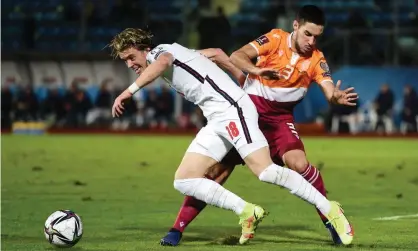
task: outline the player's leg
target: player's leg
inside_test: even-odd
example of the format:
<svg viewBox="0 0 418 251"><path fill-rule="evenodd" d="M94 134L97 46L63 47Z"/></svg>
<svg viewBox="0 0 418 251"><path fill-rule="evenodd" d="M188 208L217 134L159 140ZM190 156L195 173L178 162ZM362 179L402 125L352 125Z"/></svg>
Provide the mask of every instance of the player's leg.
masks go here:
<svg viewBox="0 0 418 251"><path fill-rule="evenodd" d="M315 188L298 173L290 169L274 164L271 159L268 147L264 147L248 153L244 160L247 165L252 171L261 181L281 186L287 188L290 192L314 205L322 212L328 214L331 205L327 199ZM245 152L247 147L243 146L238 152Z"/></svg>
<svg viewBox="0 0 418 251"><path fill-rule="evenodd" d="M287 188L291 193L308 202L316 206L316 207L327 219L335 229L342 243L347 245L351 243L353 238L353 234L351 226L346 218L343 214L341 207L338 203L330 201L298 173L288 168L285 168L272 163L263 169L263 163L258 160L267 156L270 158L268 148L265 147L249 154L244 160L247 165L260 180L264 182L281 186Z"/></svg>
<svg viewBox="0 0 418 251"><path fill-rule="evenodd" d="M326 196L326 191L322 176L319 170L309 163L306 157L305 151L303 143L298 134L294 125L294 122L292 118L284 118L283 120L275 123L275 128L265 134L269 140L270 148L272 151L272 156L276 157L280 164L284 163L288 167L302 175L304 179L313 185L322 195ZM322 221L330 233L334 243L341 244L341 240L332 225L328 223L328 219L317 209L317 211Z"/></svg>
<svg viewBox="0 0 418 251"><path fill-rule="evenodd" d="M352 235L347 234L348 222L337 203L331 202L316 189L298 173L290 169L274 164L270 156L270 153L266 139L258 126L258 118L256 109L248 96L244 96L238 103L236 107L237 109L238 119L234 120L224 121L222 125L226 126L226 130L219 128L219 133L224 133L223 136L231 142L238 151L247 165L258 178L264 182L281 186L286 188L293 194L314 205L331 221L333 221L333 225L339 225L337 231L341 237L344 244L349 244L352 240ZM246 236L242 235L240 241L246 242ZM228 118L234 118L233 114L229 114Z"/></svg>
<svg viewBox="0 0 418 251"><path fill-rule="evenodd" d="M283 160L287 167L288 167L302 175L302 177L314 186L322 195L326 196L326 191L325 187L320 171L314 166L309 163L307 159L304 151L300 149L294 149L290 150L283 154ZM322 220L327 221L326 217L318 211Z"/></svg>
<svg viewBox="0 0 418 251"><path fill-rule="evenodd" d="M326 196L326 191L323 179L319 170L309 163L306 157L305 152L299 149L295 149L287 152L283 155L283 160L286 165L290 168L301 174L303 178L313 185L320 193ZM333 226L329 222L327 218L317 209L317 211L323 223L328 230L334 243L337 244L341 244L341 240Z"/></svg>
<svg viewBox="0 0 418 251"><path fill-rule="evenodd" d="M176 190L187 196L192 196L199 200L201 200L208 204L233 211L238 215L239 215L243 212L244 208L247 203L238 196L227 190L219 184L212 180L204 178L204 175L209 168L219 161L211 157L203 155L204 154L193 152L186 152L186 153L175 175L174 186Z"/></svg>
<svg viewBox="0 0 418 251"><path fill-rule="evenodd" d="M181 242L182 234L186 228L200 213L207 205L204 201L199 200L191 196L185 196L183 203L178 213L175 221L172 227L164 237L160 240L160 244L164 246L176 246ZM227 163L222 162L215 165L206 173L205 177L214 181L220 184L224 184L224 183L232 172L235 166Z"/></svg>
<svg viewBox="0 0 418 251"><path fill-rule="evenodd" d="M264 209L259 206L246 202L241 198L214 181L203 177L209 168L221 160L233 146L222 137L217 134L211 127L210 123L200 131L188 149L175 175L174 187L184 195L191 196L208 204L235 212L239 216L241 224L244 230L250 224L257 226L257 225L265 215Z"/></svg>
<svg viewBox="0 0 418 251"><path fill-rule="evenodd" d="M286 166L302 175L305 179L315 187L322 195L326 196L326 192L323 180L319 170L309 163L306 157L304 146L302 141L299 136L297 132L294 124L293 119L289 118L277 123L274 133L276 136L274 141L269 143L274 146L274 150L279 151L274 154L279 156L282 160ZM327 219L321 214L320 214L322 219L325 220Z"/></svg>

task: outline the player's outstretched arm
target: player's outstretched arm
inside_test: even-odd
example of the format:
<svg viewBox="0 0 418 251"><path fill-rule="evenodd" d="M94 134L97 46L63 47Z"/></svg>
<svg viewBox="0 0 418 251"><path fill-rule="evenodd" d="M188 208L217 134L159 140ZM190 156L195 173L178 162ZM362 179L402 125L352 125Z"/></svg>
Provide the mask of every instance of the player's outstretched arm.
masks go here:
<svg viewBox="0 0 418 251"><path fill-rule="evenodd" d="M344 90L340 90L341 82L339 79L335 87L333 82L329 80L326 80L322 82L321 81L320 85L323 92L329 102L331 103L350 106L355 106L358 99L358 94L354 92L353 93L354 89L353 87L348 88Z"/></svg>
<svg viewBox="0 0 418 251"><path fill-rule="evenodd" d="M228 56L222 49L218 48L209 48L207 49L199 50L198 52L200 53L211 60L215 63L221 68L233 75L234 78L238 81L241 86L244 84L246 76L243 72L234 65L233 65Z"/></svg>
<svg viewBox="0 0 418 251"><path fill-rule="evenodd" d="M165 70L171 66L175 58L168 52L164 52L158 57L156 61L155 61L147 67L145 69L131 86L130 86L121 94L116 98L114 104L112 108L112 117L118 117L122 114L124 109L123 106L123 101L127 99L132 97L134 93L135 93L139 90L152 82L157 78L163 74Z"/></svg>

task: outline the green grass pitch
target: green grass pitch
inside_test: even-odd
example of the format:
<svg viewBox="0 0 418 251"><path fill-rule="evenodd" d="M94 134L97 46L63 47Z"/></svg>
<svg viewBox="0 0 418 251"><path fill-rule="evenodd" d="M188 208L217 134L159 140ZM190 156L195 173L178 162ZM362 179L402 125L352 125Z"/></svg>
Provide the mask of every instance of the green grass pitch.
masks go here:
<svg viewBox="0 0 418 251"><path fill-rule="evenodd" d="M343 250L344 248L333 246L313 207L291 195L286 190L260 182L244 167L238 167L225 186L247 200L264 206L271 213L260 226L255 239L246 247L225 245L230 236L239 236L240 229L237 216L232 212L209 207L192 223L186 231L181 245L175 248L159 246L158 241L171 226L183 198L173 187L173 178L176 168L192 138L188 137L150 136L32 136L2 135L1 222L1 250L54 250L43 236L43 224L51 212L61 209L72 209L81 216L84 226L84 237L72 250L192 250ZM373 220L378 217L418 214L418 141L410 139L361 139L306 138L305 143L309 160L321 169L330 198L341 202L348 217L352 221L355 232L355 240L350 250L418 250L418 218L402 218L397 220L381 221Z"/></svg>

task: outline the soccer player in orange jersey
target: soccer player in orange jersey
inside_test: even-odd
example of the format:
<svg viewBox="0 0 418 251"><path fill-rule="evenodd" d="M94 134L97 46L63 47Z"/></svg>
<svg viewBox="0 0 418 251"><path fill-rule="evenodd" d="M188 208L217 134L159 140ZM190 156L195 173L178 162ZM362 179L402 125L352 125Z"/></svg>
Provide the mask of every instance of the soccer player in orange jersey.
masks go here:
<svg viewBox="0 0 418 251"><path fill-rule="evenodd" d="M293 109L304 97L310 84L314 82L320 85L327 99L330 103L352 106L356 105L357 95L352 88L340 90L340 81L334 86L329 68L322 52L316 48L317 38L324 32L325 18L323 11L314 5L307 5L300 9L293 24L293 32L289 33L279 29L275 29L244 46L230 55L230 60L240 71L230 71L240 83L256 105L259 115L259 126L269 143L271 156L274 162L280 165L286 164L286 166L298 172L325 196L326 194L324 183L319 170L309 163L306 157L304 146L294 126ZM168 234L161 241L161 245L178 245L184 229L205 206L205 204L190 197L186 197L175 224ZM232 171L234 165L241 162L233 160L234 152L225 157L224 162L215 166L209 176L219 183L223 183ZM335 231L322 214L318 212L336 245L342 243ZM248 73L247 78L243 77L242 71ZM257 63L253 65L252 60L257 58Z"/></svg>

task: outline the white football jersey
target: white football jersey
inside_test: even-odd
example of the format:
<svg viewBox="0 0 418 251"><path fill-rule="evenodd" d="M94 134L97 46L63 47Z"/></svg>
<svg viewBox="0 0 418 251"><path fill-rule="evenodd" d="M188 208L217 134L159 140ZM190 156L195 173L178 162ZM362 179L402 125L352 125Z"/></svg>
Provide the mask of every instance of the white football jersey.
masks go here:
<svg viewBox="0 0 418 251"><path fill-rule="evenodd" d="M246 94L240 87L238 87L235 83L228 75L213 62L194 50L189 49L178 44L162 44L157 46L147 54L147 63L151 65L162 53L169 52L174 58L173 66L168 69L163 75L171 87L183 96L187 100L192 102L197 105L202 109L204 116L207 117L215 113L224 111Z"/></svg>

